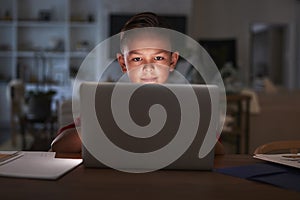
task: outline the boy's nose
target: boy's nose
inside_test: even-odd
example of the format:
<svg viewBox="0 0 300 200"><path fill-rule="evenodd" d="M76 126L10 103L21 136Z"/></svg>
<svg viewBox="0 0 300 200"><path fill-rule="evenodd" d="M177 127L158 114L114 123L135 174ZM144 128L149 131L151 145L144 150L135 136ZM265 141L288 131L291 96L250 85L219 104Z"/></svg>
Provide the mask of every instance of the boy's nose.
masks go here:
<svg viewBox="0 0 300 200"><path fill-rule="evenodd" d="M152 63L148 63L144 65L143 68L144 71L153 71L154 69L154 65Z"/></svg>

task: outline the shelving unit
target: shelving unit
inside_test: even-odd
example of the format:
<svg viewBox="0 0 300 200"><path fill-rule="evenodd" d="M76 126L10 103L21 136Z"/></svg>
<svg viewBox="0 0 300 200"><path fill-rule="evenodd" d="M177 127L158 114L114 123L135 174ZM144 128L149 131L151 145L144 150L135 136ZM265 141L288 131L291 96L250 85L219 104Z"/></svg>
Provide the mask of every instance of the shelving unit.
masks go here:
<svg viewBox="0 0 300 200"><path fill-rule="evenodd" d="M93 48L100 42L100 30L98 10L99 6L99 0L89 0L85 1L79 0L0 0L0 90L5 91L9 83L13 79L22 79L26 86L26 90L34 90L37 85L42 86L46 89L53 89L57 91L56 99L67 98L71 95L71 80L74 75L87 54ZM1 107L0 112L0 120L1 124L8 124L10 117L7 113L9 113L9 106ZM8 105L9 103L5 95L0 96L0 105Z"/></svg>

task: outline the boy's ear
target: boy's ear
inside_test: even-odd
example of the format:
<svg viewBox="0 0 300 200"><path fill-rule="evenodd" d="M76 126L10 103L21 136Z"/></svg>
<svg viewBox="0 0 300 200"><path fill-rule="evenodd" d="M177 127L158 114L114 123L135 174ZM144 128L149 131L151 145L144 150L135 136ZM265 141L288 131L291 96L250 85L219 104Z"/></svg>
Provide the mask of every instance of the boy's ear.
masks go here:
<svg viewBox="0 0 300 200"><path fill-rule="evenodd" d="M177 52L173 52L171 56L170 71L173 71L175 68L179 58L179 53Z"/></svg>
<svg viewBox="0 0 300 200"><path fill-rule="evenodd" d="M125 72L123 73L127 72L127 69L125 64L124 55L120 53L117 53L117 59L121 68L122 72Z"/></svg>

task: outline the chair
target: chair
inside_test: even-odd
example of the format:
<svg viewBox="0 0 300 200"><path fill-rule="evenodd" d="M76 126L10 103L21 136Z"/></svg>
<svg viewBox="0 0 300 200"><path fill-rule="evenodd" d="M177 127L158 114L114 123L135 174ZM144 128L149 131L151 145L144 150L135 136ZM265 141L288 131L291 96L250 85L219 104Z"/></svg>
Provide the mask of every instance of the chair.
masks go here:
<svg viewBox="0 0 300 200"><path fill-rule="evenodd" d="M24 139L23 140L23 149L26 148L26 143L25 136L27 129L30 129L33 134L33 135L36 140L38 135L35 133L36 127L37 126L39 126L43 128L43 130L48 132L50 129L50 138L54 137L53 136L54 128L54 124L57 118L53 115L51 106L53 93L49 92L49 93L36 92L28 96L26 101L25 110L22 122L22 129L21 131ZM49 130L49 126L50 124L50 128Z"/></svg>
<svg viewBox="0 0 300 200"><path fill-rule="evenodd" d="M231 143L231 138L235 138L236 154L243 153L248 153L249 145L249 138L250 116L250 101L252 97L250 95L246 94L228 94L227 97L227 111L226 115L227 119L232 119L232 120L229 124L229 129L223 129L222 133L221 138L224 142L227 141Z"/></svg>
<svg viewBox="0 0 300 200"><path fill-rule="evenodd" d="M7 90L10 104L10 112L11 110L10 117L10 127L12 139L12 145L16 147L17 139L16 140L17 136L18 129L22 128L21 124L23 113L24 115L24 105L25 101L24 97L25 93L25 86L22 80L18 79L14 79L9 82Z"/></svg>
<svg viewBox="0 0 300 200"><path fill-rule="evenodd" d="M283 141L276 141L264 144L260 146L255 149L254 154L263 154L280 153L291 153L295 154L299 152L300 152L300 140L285 140Z"/></svg>

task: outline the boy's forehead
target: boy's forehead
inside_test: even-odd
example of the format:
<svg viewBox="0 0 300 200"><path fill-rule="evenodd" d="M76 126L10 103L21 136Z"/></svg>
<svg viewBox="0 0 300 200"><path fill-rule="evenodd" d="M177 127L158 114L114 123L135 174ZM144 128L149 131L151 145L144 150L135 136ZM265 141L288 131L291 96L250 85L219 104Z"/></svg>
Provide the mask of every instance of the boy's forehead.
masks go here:
<svg viewBox="0 0 300 200"><path fill-rule="evenodd" d="M149 54L154 54L152 55L156 54L154 55L161 54L170 53L170 51L163 49L149 48L146 48L142 49L136 49L126 52L127 55L138 54L138 55Z"/></svg>
<svg viewBox="0 0 300 200"><path fill-rule="evenodd" d="M128 39L123 47L124 51L127 52L131 52L135 50L142 49L159 49L169 51L171 51L171 43L169 39L169 38L164 35L158 33L148 32L150 33L145 32L141 32L143 33L136 34L132 37L128 38Z"/></svg>

